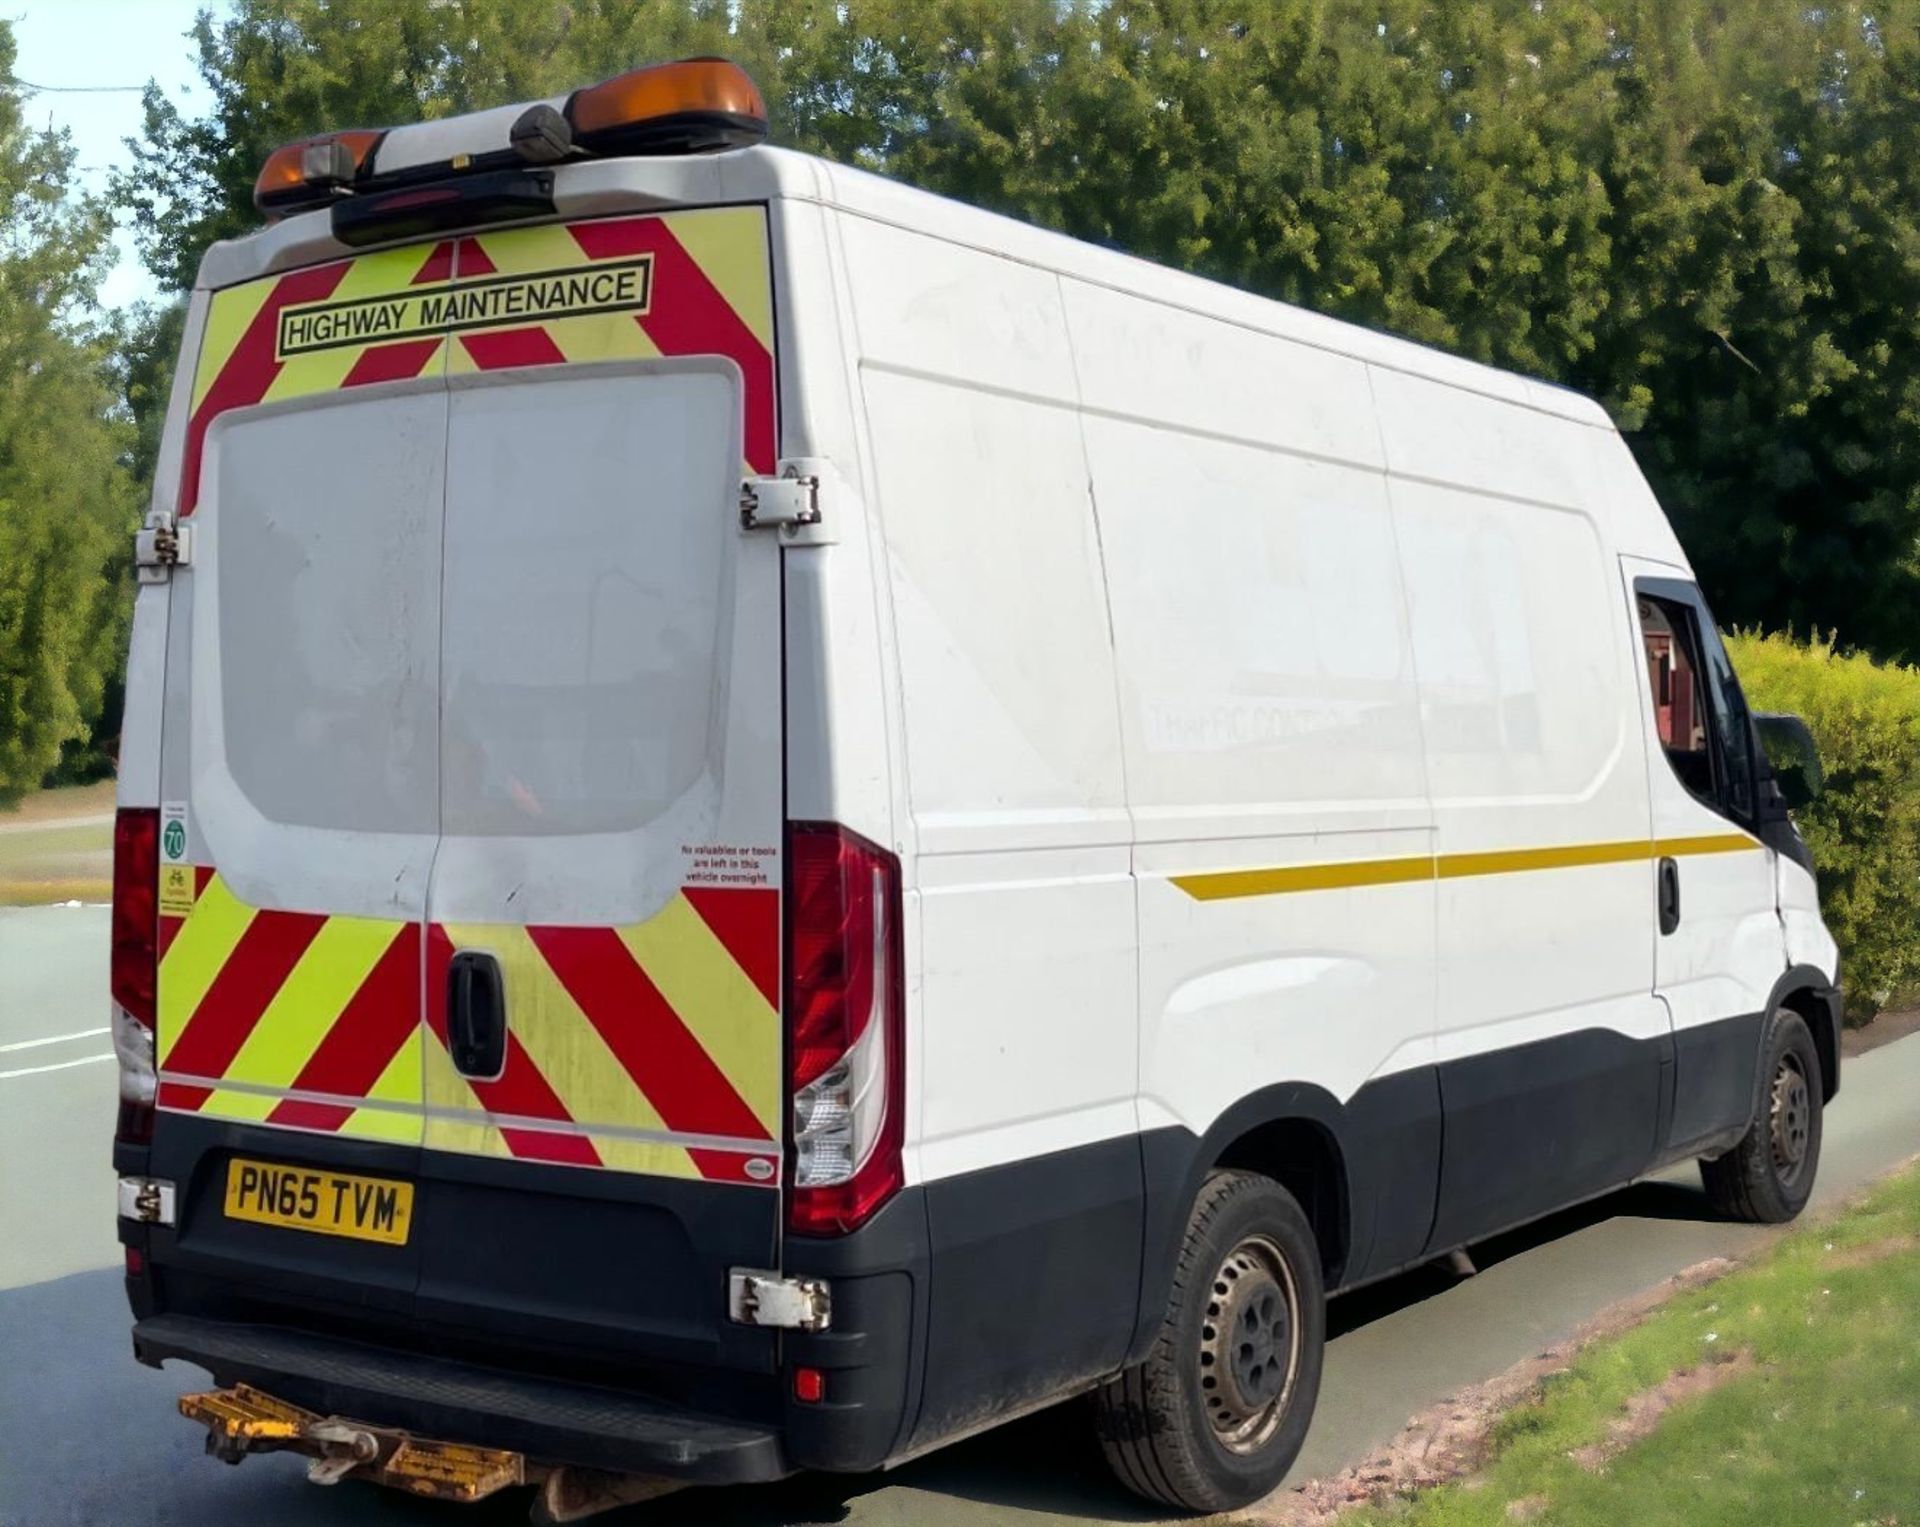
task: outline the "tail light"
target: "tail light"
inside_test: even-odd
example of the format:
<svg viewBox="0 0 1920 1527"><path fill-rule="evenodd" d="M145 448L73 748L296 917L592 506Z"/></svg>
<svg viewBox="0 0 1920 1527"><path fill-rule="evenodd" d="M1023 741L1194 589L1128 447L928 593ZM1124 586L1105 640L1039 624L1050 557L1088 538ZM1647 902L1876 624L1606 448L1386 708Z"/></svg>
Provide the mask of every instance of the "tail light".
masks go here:
<svg viewBox="0 0 1920 1527"><path fill-rule="evenodd" d="M892 855L837 825L795 823L788 833L786 902L788 1054L791 1118L788 1225L796 1234L844 1234L867 1220L902 1184L904 1066L899 867Z"/></svg>
<svg viewBox="0 0 1920 1527"><path fill-rule="evenodd" d="M113 1044L119 1063L120 1108L117 1136L131 1144L150 1140L156 1084L154 1053L157 971L158 811L152 808L122 808L115 817L110 969Z"/></svg>

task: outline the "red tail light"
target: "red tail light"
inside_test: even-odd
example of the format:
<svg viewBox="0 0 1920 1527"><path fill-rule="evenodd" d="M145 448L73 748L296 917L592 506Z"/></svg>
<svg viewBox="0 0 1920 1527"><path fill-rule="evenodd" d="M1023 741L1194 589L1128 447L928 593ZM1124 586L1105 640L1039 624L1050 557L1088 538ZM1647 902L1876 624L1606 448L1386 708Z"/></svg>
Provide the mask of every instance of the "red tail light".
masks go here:
<svg viewBox="0 0 1920 1527"><path fill-rule="evenodd" d="M111 996L128 1014L150 1029L155 1021L157 951L158 813L154 808L124 808L116 813L111 923Z"/></svg>
<svg viewBox="0 0 1920 1527"><path fill-rule="evenodd" d="M155 1081L153 1054L157 975L158 812L153 808L122 808L115 818L110 967L114 1043L121 1067L118 1138L133 1143L144 1143L151 1135Z"/></svg>
<svg viewBox="0 0 1920 1527"><path fill-rule="evenodd" d="M788 1182L788 1225L796 1234L844 1234L867 1220L902 1184L904 1057L899 867L892 854L836 825L794 823L788 830L786 911L788 1044L791 1123Z"/></svg>

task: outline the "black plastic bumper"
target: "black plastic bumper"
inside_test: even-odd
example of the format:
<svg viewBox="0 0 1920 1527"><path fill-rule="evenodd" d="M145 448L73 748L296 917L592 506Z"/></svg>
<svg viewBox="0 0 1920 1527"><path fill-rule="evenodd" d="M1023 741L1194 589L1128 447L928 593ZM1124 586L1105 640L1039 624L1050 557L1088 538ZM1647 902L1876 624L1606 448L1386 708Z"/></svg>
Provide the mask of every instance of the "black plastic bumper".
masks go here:
<svg viewBox="0 0 1920 1527"><path fill-rule="evenodd" d="M219 1385L243 1381L309 1410L412 1431L420 1436L516 1451L538 1461L654 1475L700 1484L768 1482L790 1474L777 1430L692 1412L618 1391L506 1373L272 1327L232 1324L183 1315L159 1314L139 1321L132 1330L136 1358L152 1366L176 1357L208 1370Z"/></svg>

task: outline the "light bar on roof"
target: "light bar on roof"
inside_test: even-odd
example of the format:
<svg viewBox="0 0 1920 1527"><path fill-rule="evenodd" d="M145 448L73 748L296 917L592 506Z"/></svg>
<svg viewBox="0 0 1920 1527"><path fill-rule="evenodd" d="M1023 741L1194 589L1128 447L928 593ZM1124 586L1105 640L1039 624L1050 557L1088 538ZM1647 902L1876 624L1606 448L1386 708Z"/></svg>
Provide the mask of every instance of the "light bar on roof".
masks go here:
<svg viewBox="0 0 1920 1527"><path fill-rule="evenodd" d="M374 191L446 181L476 171L499 171L527 165L552 165L574 157L693 154L747 146L765 139L769 127L764 99L744 69L722 58L693 58L641 68L574 92L558 110L552 103L536 103L514 112L506 142L497 137L509 114L500 110L432 124L428 140L447 157L424 162L409 151L423 128L400 128L393 131L396 164L383 172L380 150L390 134L372 130L337 131L283 146L268 157L255 183L255 205L270 219ZM464 126L488 141L452 150Z"/></svg>

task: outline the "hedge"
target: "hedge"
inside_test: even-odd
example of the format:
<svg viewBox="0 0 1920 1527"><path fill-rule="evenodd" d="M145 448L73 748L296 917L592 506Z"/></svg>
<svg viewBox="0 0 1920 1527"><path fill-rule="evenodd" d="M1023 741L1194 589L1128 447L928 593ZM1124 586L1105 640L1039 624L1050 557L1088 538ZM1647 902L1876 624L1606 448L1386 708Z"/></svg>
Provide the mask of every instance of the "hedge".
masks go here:
<svg viewBox="0 0 1920 1527"><path fill-rule="evenodd" d="M1920 985L1920 670L1835 652L1831 642L1798 640L1782 634L1734 633L1726 643L1754 710L1794 712L1805 718L1818 744L1826 779L1824 794L1795 815L1815 857L1823 915L1840 946L1849 1023L1858 1025Z"/></svg>

